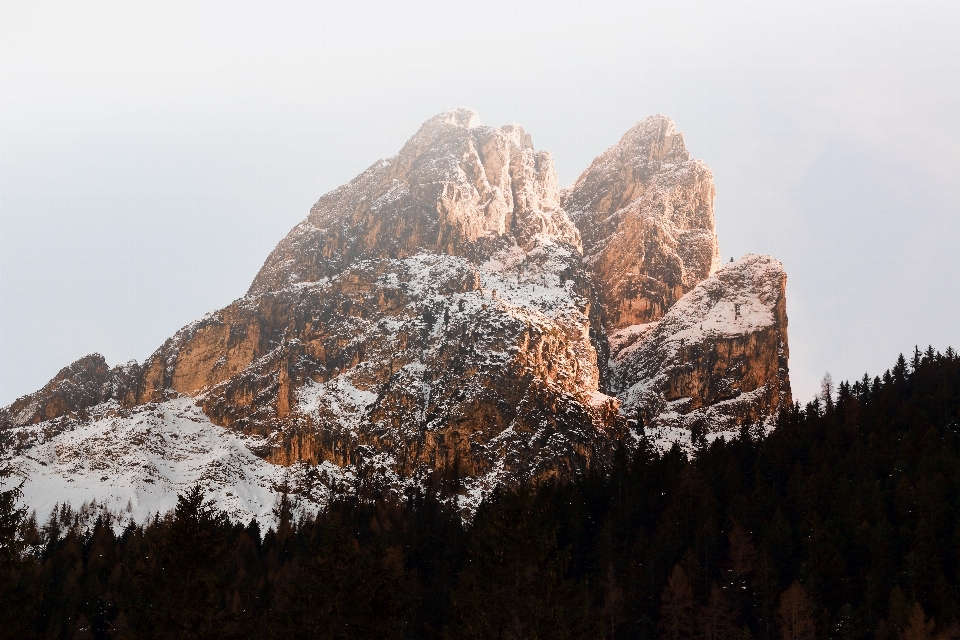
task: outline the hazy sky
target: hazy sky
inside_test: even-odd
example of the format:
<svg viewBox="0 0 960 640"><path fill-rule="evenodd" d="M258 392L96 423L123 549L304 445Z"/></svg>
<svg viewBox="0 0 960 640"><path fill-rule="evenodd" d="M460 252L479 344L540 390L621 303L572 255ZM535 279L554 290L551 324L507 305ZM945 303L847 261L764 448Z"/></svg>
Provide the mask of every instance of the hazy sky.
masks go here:
<svg viewBox="0 0 960 640"><path fill-rule="evenodd" d="M717 188L716 217L723 260L749 252L770 253L784 262L788 273L790 364L795 398L809 400L826 370L837 380L879 373L916 344L960 348L960 123L960 2L590 2L317 2L299 3L5 2L0 5L0 405L40 387L61 368L86 353L101 352L111 364L144 358L185 323L241 297L271 249L323 193L348 180L379 158L393 156L426 118L456 105L475 108L485 124L521 123L538 146L553 153L562 184L567 184L635 122L652 113L669 114L685 134L689 149L712 168Z"/></svg>

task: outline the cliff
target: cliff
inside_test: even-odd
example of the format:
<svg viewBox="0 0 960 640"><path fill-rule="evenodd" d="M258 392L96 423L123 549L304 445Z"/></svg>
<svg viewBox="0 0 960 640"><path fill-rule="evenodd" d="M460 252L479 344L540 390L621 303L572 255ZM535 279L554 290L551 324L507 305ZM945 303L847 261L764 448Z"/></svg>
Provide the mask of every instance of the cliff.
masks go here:
<svg viewBox="0 0 960 640"><path fill-rule="evenodd" d="M779 410L791 404L789 377L786 305L786 275L781 264L769 256L750 255L728 264L679 299L659 321L625 328L611 335L611 388L623 400L622 411L647 428L676 427L703 432L732 431L743 425L772 424Z"/></svg>
<svg viewBox="0 0 960 640"><path fill-rule="evenodd" d="M562 204L582 234L586 258L598 287L598 299L605 325L610 331L659 319L684 294L719 267L719 251L713 211L715 190L710 170L703 161L691 159L683 138L669 118L653 115L629 130L616 145L601 154L562 196Z"/></svg>

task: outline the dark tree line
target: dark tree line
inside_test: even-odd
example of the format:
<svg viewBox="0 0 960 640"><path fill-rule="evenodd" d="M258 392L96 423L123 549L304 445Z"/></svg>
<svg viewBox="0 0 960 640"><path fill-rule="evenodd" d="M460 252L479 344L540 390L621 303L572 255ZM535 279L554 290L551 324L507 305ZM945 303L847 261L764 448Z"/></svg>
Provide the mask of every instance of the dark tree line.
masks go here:
<svg viewBox="0 0 960 640"><path fill-rule="evenodd" d="M468 527L453 510L426 494L394 502L373 496L334 503L316 519L295 521L287 498L278 506L279 525L263 534L258 524L235 524L209 506L200 487L180 497L174 513L116 535L107 521L80 528L78 515L64 508L39 525L17 508L15 491L0 493L0 636L23 638L576 638L763 639L862 638L918 640L957 636L960 608L960 357L950 348L944 355L928 349L898 363L881 377L840 384L834 395L785 411L771 435L747 428L733 441L703 442L690 460L678 447L660 456L645 441L633 455L621 454L611 473L586 475L576 481L510 489L483 504Z"/></svg>

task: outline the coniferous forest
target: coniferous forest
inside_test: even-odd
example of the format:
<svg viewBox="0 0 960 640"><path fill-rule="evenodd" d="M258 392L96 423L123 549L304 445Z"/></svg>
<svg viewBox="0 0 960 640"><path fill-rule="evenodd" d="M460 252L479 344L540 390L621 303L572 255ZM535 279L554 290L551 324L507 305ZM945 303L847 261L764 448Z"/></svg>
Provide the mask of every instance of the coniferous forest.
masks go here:
<svg viewBox="0 0 960 640"><path fill-rule="evenodd" d="M950 348L943 355L930 349L899 360L882 376L839 385L836 394L784 412L772 433L748 429L730 441L698 439L693 457L675 448L660 456L644 441L633 455L621 454L612 471L586 475L576 481L505 490L481 506L471 524L428 493L393 501L361 490L358 498L334 503L316 519L296 521L286 498L278 507L279 526L264 533L257 523L235 524L209 506L200 487L180 497L175 512L117 534L105 520L83 527L79 515L65 508L40 523L17 507L15 490L0 494L0 635L13 638L644 638L761 639L864 638L916 640L957 636L960 608L960 359Z"/></svg>

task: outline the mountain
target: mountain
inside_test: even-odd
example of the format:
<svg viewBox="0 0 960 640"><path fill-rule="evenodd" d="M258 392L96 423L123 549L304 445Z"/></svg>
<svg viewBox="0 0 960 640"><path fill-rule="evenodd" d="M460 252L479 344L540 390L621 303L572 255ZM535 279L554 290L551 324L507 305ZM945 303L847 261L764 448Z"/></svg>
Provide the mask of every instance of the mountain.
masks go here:
<svg viewBox="0 0 960 640"><path fill-rule="evenodd" d="M496 487L608 468L618 447L631 448L645 434L665 446L694 432L715 435L758 423L770 426L780 408L790 405L784 269L774 258L750 255L721 268L713 214L714 184L706 164L690 158L683 137L663 115L645 119L596 159L571 188L560 191L550 154L537 150L521 126L483 127L474 111L458 108L429 119L393 158L376 162L352 181L323 196L269 256L243 298L181 329L142 364L133 362L110 369L99 355L87 356L61 371L49 384L0 411L0 430L11 443L4 458L26 482L24 491L30 505L45 510L56 501L87 502L141 518L171 505L170 496L199 481L234 517L267 519L277 491L291 491L304 509L320 508L332 493L372 489L391 493L428 485L453 498L467 516Z"/></svg>

